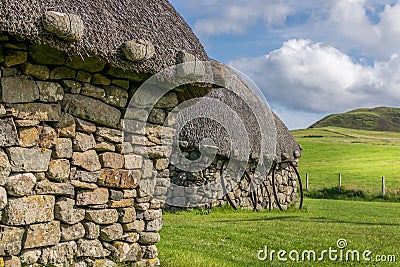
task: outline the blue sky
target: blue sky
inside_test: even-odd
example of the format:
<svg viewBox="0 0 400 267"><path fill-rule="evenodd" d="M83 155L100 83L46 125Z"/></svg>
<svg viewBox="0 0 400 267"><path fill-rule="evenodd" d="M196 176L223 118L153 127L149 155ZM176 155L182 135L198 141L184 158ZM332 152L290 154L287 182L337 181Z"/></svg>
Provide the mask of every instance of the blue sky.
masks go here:
<svg viewBox="0 0 400 267"><path fill-rule="evenodd" d="M272 109L280 116L290 129L305 128L327 114L342 112L361 107L372 107L385 105L400 107L400 1L360 0L240 0L171 0L172 4L185 19L200 39L210 57L236 68L246 74L260 87Z"/></svg>

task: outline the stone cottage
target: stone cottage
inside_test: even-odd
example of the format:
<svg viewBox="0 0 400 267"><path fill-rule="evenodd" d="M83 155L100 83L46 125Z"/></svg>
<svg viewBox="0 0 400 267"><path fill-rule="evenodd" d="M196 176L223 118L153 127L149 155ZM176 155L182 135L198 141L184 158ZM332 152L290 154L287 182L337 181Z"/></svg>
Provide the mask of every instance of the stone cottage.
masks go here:
<svg viewBox="0 0 400 267"><path fill-rule="evenodd" d="M199 172L188 173L178 167L177 162L172 161L178 147L186 157L193 158L199 153L199 138L206 133L199 130L207 126L216 134L219 127L204 120L196 123L196 127L183 127L180 136L176 135L180 120L179 112L173 116L176 107L189 100L207 95L223 101L229 92L211 82L221 75L212 67L206 67L203 75L215 77L207 82L187 82L162 93L153 106L144 108L133 101L139 99L142 105L146 100L136 93L141 90L150 98L160 92L160 88L153 86L143 87L152 75L181 62L178 73L189 74L193 61L196 69L209 60L200 42L183 19L166 0L148 1L94 1L36 0L26 1L2 0L0 6L0 265L13 266L53 265L58 266L116 266L115 262L127 262L137 266L159 266L156 243L160 241L159 232L162 226L162 208L185 208L189 206L176 205L177 197L172 185L177 184L188 188L183 197L192 191L195 183L182 176L199 177ZM249 180L222 190L223 195L211 195L208 205L218 205L228 201L236 206L261 208L275 206L283 208L297 200L296 161L301 151L285 127L275 115L271 126L276 132L272 160L265 164L271 171L268 178L255 167L261 162L257 147L259 140L251 141L251 158L245 172ZM210 166L203 169L199 183L216 180L230 154L224 148L224 142L216 141L205 147L216 152ZM166 84L173 84L176 68L164 75ZM233 96L231 105L244 104ZM190 137L188 128L200 133Z"/></svg>

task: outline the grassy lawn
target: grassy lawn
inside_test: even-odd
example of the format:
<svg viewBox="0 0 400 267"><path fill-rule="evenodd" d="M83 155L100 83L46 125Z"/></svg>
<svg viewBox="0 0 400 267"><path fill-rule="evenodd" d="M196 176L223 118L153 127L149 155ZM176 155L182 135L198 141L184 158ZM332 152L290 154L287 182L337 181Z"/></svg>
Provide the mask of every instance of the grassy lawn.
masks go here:
<svg viewBox="0 0 400 267"><path fill-rule="evenodd" d="M342 183L346 188L359 189L366 192L379 193L381 186L381 177L384 176L386 181L386 186L391 193L399 196L400 188L400 133L363 131L331 127L299 130L292 132L303 148L303 155L300 161L300 175L305 178L305 173L309 173L310 177L309 183L311 190L335 187L338 183L338 173L342 173Z"/></svg>
<svg viewBox="0 0 400 267"><path fill-rule="evenodd" d="M199 211L184 212L173 214L167 212L164 216L164 227L161 233L161 241L158 245L162 266L184 267L189 266L313 266L360 266L359 262L337 262L329 261L327 254L324 262L280 262L275 254L273 261L258 261L257 252L267 246L269 251L274 250L299 251L301 257L302 250L315 250L319 257L321 251L330 248L337 249L336 242L341 238L347 240L347 247L342 251L357 250L361 253L365 250L372 250L372 259L377 255L395 255L398 263L366 263L362 260L363 266L398 266L400 259L399 249L400 237L400 203L305 199L305 210L291 210L284 212L274 211L270 212L234 211L228 207L212 210L208 215Z"/></svg>

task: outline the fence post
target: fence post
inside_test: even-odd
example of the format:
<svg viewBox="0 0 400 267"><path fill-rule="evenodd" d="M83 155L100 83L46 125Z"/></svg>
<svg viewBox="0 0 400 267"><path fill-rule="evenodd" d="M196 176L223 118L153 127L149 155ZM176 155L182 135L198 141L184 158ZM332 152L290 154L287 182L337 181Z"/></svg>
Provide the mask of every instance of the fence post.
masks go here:
<svg viewBox="0 0 400 267"><path fill-rule="evenodd" d="M310 190L309 189L309 175L310 174L306 173L306 191Z"/></svg>
<svg viewBox="0 0 400 267"><path fill-rule="evenodd" d="M385 196L385 178L386 177L382 176L382 198L386 197Z"/></svg>
<svg viewBox="0 0 400 267"><path fill-rule="evenodd" d="M339 191L342 185L342 177L341 173L338 173L338 183Z"/></svg>

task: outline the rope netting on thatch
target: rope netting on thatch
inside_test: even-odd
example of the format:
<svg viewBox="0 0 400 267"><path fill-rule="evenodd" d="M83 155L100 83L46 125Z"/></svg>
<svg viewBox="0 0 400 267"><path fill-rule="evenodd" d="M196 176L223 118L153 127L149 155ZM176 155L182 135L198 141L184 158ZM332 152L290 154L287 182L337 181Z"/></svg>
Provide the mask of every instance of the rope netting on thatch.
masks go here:
<svg viewBox="0 0 400 267"><path fill-rule="evenodd" d="M87 55L97 55L121 67L141 71L157 71L164 67L175 64L177 50L185 50L195 55L200 61L208 59L203 47L198 39L184 20L176 11L167 0L122 0L118 1L106 0L102 1L94 0L83 1L79 0L1 0L0 5L0 31L8 32L19 35L35 42L50 44L55 47L70 54ZM68 43L46 32L41 23L42 16L46 11L52 11L76 14L80 16L83 21L85 28L83 40L77 43ZM143 39L150 41L155 46L156 52L154 58L142 63L126 62L120 51L120 47L125 41Z"/></svg>

